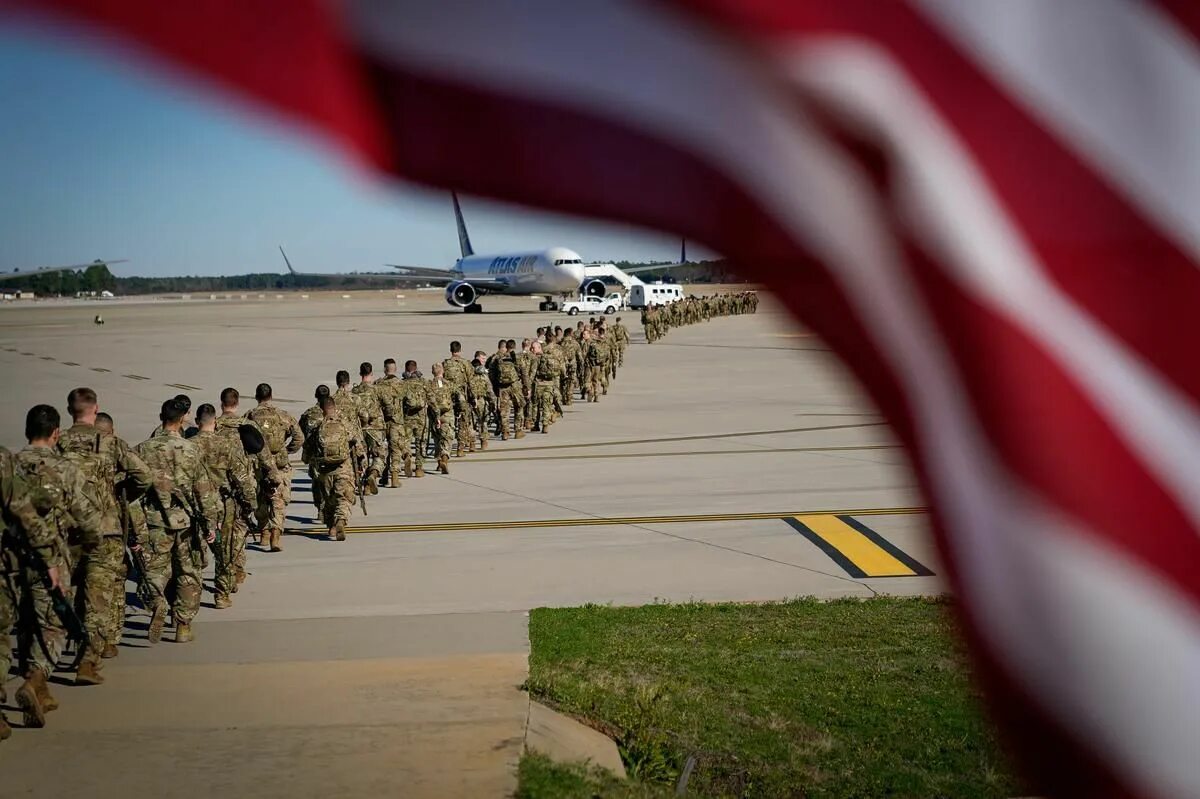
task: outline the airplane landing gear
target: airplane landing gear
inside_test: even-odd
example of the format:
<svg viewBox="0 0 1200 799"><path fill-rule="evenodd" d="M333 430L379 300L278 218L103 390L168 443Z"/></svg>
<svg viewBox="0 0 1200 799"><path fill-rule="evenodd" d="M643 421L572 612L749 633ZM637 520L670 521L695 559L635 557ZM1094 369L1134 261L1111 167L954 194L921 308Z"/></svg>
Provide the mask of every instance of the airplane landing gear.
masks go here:
<svg viewBox="0 0 1200 799"><path fill-rule="evenodd" d="M547 297L547 300L539 303L539 311L557 311L560 309L560 305Z"/></svg>
<svg viewBox="0 0 1200 799"><path fill-rule="evenodd" d="M469 305L464 307L464 313L482 313L482 306L477 303L473 303Z"/></svg>

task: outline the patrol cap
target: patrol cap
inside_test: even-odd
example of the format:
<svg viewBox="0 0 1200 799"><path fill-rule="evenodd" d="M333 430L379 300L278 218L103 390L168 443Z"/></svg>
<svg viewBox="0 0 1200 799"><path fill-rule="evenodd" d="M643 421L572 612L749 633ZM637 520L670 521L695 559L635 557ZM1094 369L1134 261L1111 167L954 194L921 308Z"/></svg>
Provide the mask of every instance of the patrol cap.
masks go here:
<svg viewBox="0 0 1200 799"><path fill-rule="evenodd" d="M240 424L238 427L238 433L245 453L249 455L257 455L262 452L266 445L265 439L257 426L252 424Z"/></svg>

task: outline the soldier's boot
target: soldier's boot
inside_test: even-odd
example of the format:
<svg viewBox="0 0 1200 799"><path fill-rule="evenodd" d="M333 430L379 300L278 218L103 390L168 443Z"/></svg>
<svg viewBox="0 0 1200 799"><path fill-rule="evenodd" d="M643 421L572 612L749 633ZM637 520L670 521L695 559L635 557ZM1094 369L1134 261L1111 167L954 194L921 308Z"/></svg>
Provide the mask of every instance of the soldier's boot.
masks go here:
<svg viewBox="0 0 1200 799"><path fill-rule="evenodd" d="M217 594L214 599L214 609L225 609L231 607L232 603L231 597L227 594Z"/></svg>
<svg viewBox="0 0 1200 799"><path fill-rule="evenodd" d="M400 474L399 470L391 472L389 485L392 487L401 487ZM405 463L404 470L405 476L410 476L411 468L407 460Z"/></svg>
<svg viewBox="0 0 1200 799"><path fill-rule="evenodd" d="M194 641L194 634L192 630L190 622L178 622L176 628L175 643L187 643Z"/></svg>
<svg viewBox="0 0 1200 799"><path fill-rule="evenodd" d="M234 590L237 590L236 586L240 586L242 584L246 581L247 573L243 570L238 570L236 576L235 586Z"/></svg>
<svg viewBox="0 0 1200 799"><path fill-rule="evenodd" d="M437 471L448 476L449 473L448 464L448 456L444 455L439 455L437 462L438 464Z"/></svg>
<svg viewBox="0 0 1200 799"><path fill-rule="evenodd" d="M461 440L455 444L455 456L460 458L464 456L464 451L463 446Z"/></svg>
<svg viewBox="0 0 1200 799"><path fill-rule="evenodd" d="M340 521L335 524L334 530L334 534L337 541L346 541L345 525L345 521Z"/></svg>
<svg viewBox="0 0 1200 799"><path fill-rule="evenodd" d="M100 659L90 647L84 653L77 671L74 681L76 685L99 685L104 682L104 678L100 673Z"/></svg>
<svg viewBox="0 0 1200 799"><path fill-rule="evenodd" d="M281 540L283 531L277 528L273 528L270 533L270 552L282 552Z"/></svg>
<svg viewBox="0 0 1200 799"><path fill-rule="evenodd" d="M0 710L0 741L8 739L12 734L12 729L9 725L4 715L2 710Z"/></svg>
<svg viewBox="0 0 1200 799"><path fill-rule="evenodd" d="M486 450L488 447L488 437L486 433L481 436L480 444L479 446L480 450Z"/></svg>
<svg viewBox="0 0 1200 799"><path fill-rule="evenodd" d="M379 492L378 488L377 475L373 472L369 472L367 477L366 486L367 493L371 495L377 495Z"/></svg>
<svg viewBox="0 0 1200 799"><path fill-rule="evenodd" d="M152 613L151 619L148 626L147 639L151 644L157 644L161 639L166 617L167 611L165 603L161 603L155 607Z"/></svg>
<svg viewBox="0 0 1200 799"><path fill-rule="evenodd" d="M44 681L45 677L39 669L34 668L29 671L25 680L17 690L15 696L16 701L23 714L23 723L26 728L41 728L45 726L45 712L39 700L36 682L39 678Z"/></svg>
<svg viewBox="0 0 1200 799"><path fill-rule="evenodd" d="M110 643L105 645L101 655L102 659L109 659L117 657L119 653L118 647Z"/></svg>
<svg viewBox="0 0 1200 799"><path fill-rule="evenodd" d="M34 688L38 699L43 711L47 713L58 709L59 705L58 700L49 692L49 681L45 674L39 669L34 669L42 678L34 682Z"/></svg>
<svg viewBox="0 0 1200 799"><path fill-rule="evenodd" d="M525 431L523 427L518 427L516 431L515 438L520 439L525 436Z"/></svg>
<svg viewBox="0 0 1200 799"><path fill-rule="evenodd" d="M405 477L412 477L414 473L413 470L413 459L410 454L403 459L403 470Z"/></svg>
<svg viewBox="0 0 1200 799"><path fill-rule="evenodd" d="M508 433L508 429L502 429L500 433L501 440L508 440L509 436Z"/></svg>

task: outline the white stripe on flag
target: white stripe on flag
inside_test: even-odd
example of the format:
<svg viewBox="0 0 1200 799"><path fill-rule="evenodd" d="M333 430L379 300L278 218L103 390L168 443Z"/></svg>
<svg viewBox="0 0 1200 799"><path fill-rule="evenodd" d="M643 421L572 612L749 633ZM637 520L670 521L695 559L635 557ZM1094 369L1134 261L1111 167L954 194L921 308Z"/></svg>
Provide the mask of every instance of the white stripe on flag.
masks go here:
<svg viewBox="0 0 1200 799"><path fill-rule="evenodd" d="M1041 122L1057 132L1062 143L1125 191L1195 262L1200 256L1200 70L1200 56L1194 39L1150 3L1125 0L913 0L945 34L954 39Z"/></svg>

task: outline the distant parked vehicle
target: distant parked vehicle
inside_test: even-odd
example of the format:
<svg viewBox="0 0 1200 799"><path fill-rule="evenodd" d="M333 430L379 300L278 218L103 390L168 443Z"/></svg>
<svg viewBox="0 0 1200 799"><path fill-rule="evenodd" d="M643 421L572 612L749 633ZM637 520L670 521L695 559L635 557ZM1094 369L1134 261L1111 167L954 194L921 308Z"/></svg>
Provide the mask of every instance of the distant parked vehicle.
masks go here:
<svg viewBox="0 0 1200 799"><path fill-rule="evenodd" d="M563 311L572 316L582 313L593 314L597 313L612 314L621 308L620 296L615 294L604 298L588 296L583 297L579 300L564 303Z"/></svg>

